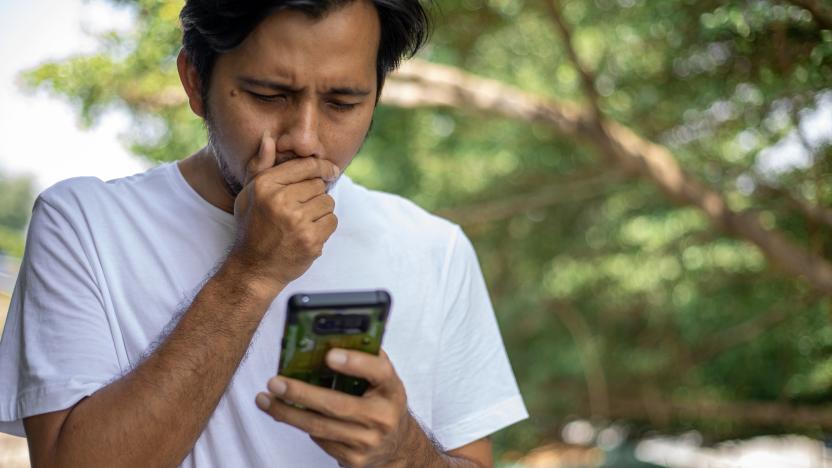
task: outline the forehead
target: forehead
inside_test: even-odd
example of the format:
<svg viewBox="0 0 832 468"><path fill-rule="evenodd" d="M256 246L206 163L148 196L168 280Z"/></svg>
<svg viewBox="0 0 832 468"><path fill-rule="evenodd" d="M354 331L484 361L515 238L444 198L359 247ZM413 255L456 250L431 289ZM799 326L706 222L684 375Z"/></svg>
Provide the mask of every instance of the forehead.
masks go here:
<svg viewBox="0 0 832 468"><path fill-rule="evenodd" d="M380 26L377 11L368 0L356 0L327 12L323 17L314 18L299 10L282 10L270 15L261 22L238 48L227 54L232 70L262 76L278 77L297 82L324 79L331 81L358 81L375 80L375 69L380 33Z"/></svg>

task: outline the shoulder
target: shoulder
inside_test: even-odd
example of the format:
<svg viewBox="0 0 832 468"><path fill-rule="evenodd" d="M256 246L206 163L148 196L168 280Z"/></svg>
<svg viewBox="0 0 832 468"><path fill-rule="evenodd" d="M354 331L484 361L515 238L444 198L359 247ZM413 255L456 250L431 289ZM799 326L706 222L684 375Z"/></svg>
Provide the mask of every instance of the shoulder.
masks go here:
<svg viewBox="0 0 832 468"><path fill-rule="evenodd" d="M60 211L66 216L108 207L114 204L124 203L137 196L158 193L154 188L164 182L165 173L169 169L168 165L163 165L132 176L105 181L95 177L77 177L64 180L53 185L42 192L38 197L37 204L44 204L53 209Z"/></svg>
<svg viewBox="0 0 832 468"><path fill-rule="evenodd" d="M97 178L93 177L76 177L61 181L44 190L38 197L40 201L54 207L80 202L88 198L93 198L104 189L104 182Z"/></svg>
<svg viewBox="0 0 832 468"><path fill-rule="evenodd" d="M452 245L461 232L459 226L426 210L415 203L398 195L365 188L347 178L339 189L339 201L347 205L339 220L356 229L371 229L376 235L387 233L399 242L405 242L411 245L446 249Z"/></svg>

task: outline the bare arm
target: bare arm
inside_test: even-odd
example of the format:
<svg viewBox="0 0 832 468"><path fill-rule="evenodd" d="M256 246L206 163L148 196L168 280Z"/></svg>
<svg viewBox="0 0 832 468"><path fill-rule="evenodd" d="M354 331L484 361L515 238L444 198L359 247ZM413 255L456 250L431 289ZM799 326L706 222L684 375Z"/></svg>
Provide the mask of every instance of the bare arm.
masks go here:
<svg viewBox="0 0 832 468"><path fill-rule="evenodd" d="M265 289L256 290L246 277L246 272L228 261L206 284L166 341L133 371L67 410L35 416L24 421L30 447L32 466L177 466L191 449L218 402L241 359L262 316L276 292Z"/></svg>
<svg viewBox="0 0 832 468"><path fill-rule="evenodd" d="M490 438L486 437L470 443L462 447L447 452L448 462L448 466L453 466L479 468L489 468L493 467L493 461L492 444Z"/></svg>
<svg viewBox="0 0 832 468"><path fill-rule="evenodd" d="M235 199L236 240L229 256L219 270L203 287L170 335L149 357L126 375L66 410L26 418L24 422L33 466L176 466L187 456L222 396L268 306L286 284L303 274L321 253L323 244L335 230L334 201L325 192L325 181L337 176L338 168L331 163L313 158L293 160L275 167L275 141L264 134L259 153L249 161L244 189Z"/></svg>
<svg viewBox="0 0 832 468"><path fill-rule="evenodd" d="M402 466L421 466L433 468L493 468L493 461L492 444L490 438L486 437L450 451L443 451L432 441L428 437L414 420L411 425L417 427L410 431L410 443L405 445L401 450L408 453L408 460ZM419 463L414 463L414 460L419 460Z"/></svg>

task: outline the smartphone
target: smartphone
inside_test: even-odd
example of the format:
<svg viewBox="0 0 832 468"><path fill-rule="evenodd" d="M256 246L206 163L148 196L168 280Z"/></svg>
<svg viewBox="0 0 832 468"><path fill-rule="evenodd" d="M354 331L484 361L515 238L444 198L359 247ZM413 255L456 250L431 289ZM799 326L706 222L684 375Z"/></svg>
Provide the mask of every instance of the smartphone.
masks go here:
<svg viewBox="0 0 832 468"><path fill-rule="evenodd" d="M384 290L322 293L298 293L288 299L286 320L282 342L282 351L277 374L359 396L366 391L368 384L366 380L337 373L328 368L325 362L325 355L332 348L352 349L378 355L391 305L391 295Z"/></svg>

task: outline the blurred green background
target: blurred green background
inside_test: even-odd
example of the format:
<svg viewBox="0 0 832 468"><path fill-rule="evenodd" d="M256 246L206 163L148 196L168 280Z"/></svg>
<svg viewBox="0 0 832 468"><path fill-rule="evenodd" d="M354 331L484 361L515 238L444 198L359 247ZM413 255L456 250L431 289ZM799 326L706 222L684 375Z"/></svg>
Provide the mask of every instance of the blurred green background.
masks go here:
<svg viewBox="0 0 832 468"><path fill-rule="evenodd" d="M431 9L436 22L432 41L402 76L391 80L368 142L347 173L365 186L397 193L462 224L478 251L510 357L532 418L495 436L498 457L507 463L539 446L567 439L567 423L587 420L597 429L615 425L626 440L695 429L706 444L763 434L795 433L821 439L832 426L832 326L830 322L832 282L832 5L829 1L564 0L443 0ZM132 152L157 162L181 159L205 144L204 128L185 105L174 62L180 46L179 1L112 0L136 12L134 30L99 34L99 51L44 64L22 76L27 88L47 91L73 104L83 125L92 126L110 110L128 111L134 123L126 142ZM32 190L25 180L0 179L0 248L19 257ZM445 87L457 91L450 100L430 97ZM555 110L569 117L566 124L552 123ZM706 214L707 200L718 200L716 213ZM445 64L441 81L430 64ZM609 452L592 463L612 463ZM683 172L654 170L670 164ZM632 141L629 152L615 149ZM522 102L510 97L522 90ZM469 75L496 80L484 83Z"/></svg>

